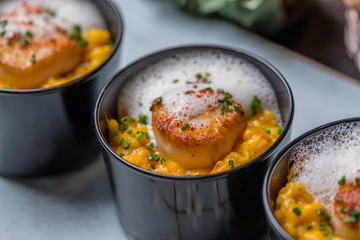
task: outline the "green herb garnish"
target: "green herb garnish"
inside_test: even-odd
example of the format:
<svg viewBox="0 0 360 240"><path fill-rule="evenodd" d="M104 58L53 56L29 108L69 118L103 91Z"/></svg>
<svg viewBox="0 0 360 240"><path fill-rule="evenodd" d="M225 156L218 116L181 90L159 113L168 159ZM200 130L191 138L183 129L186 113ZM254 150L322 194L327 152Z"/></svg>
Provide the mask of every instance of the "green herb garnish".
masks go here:
<svg viewBox="0 0 360 240"><path fill-rule="evenodd" d="M144 135L143 132L137 132L136 137L137 140L140 140L143 136Z"/></svg>
<svg viewBox="0 0 360 240"><path fill-rule="evenodd" d="M337 196L335 198L336 202L343 202L343 199Z"/></svg>
<svg viewBox="0 0 360 240"><path fill-rule="evenodd" d="M254 97L251 103L251 107L253 115L255 115L257 112L258 108L262 107L261 106L261 102L257 96L254 96Z"/></svg>
<svg viewBox="0 0 360 240"><path fill-rule="evenodd" d="M129 129L127 132L128 134L132 134L133 132L133 130Z"/></svg>
<svg viewBox="0 0 360 240"><path fill-rule="evenodd" d="M142 124L146 124L145 125L148 123L147 120L148 119L146 115L142 114L141 115L140 113L138 122Z"/></svg>
<svg viewBox="0 0 360 240"><path fill-rule="evenodd" d="M339 180L338 181L338 185L342 186L343 185L346 183L346 177L344 176Z"/></svg>
<svg viewBox="0 0 360 240"><path fill-rule="evenodd" d="M118 135L118 132L116 131L114 131L110 133L109 137L112 139Z"/></svg>
<svg viewBox="0 0 360 240"><path fill-rule="evenodd" d="M129 116L125 116L120 119L121 123L126 124L131 123L129 122L134 122L135 120Z"/></svg>
<svg viewBox="0 0 360 240"><path fill-rule="evenodd" d="M281 134L283 130L283 128L282 127L278 127L278 134Z"/></svg>
<svg viewBox="0 0 360 240"><path fill-rule="evenodd" d="M119 126L119 130L123 132L127 129L128 126L125 124L120 124Z"/></svg>
<svg viewBox="0 0 360 240"><path fill-rule="evenodd" d="M189 125L191 124L188 123L184 124L182 127L181 125L181 130L184 131L191 126Z"/></svg>
<svg viewBox="0 0 360 240"><path fill-rule="evenodd" d="M155 149L153 148L155 147L154 142L153 144L152 142L148 144L147 147L149 150Z"/></svg>
<svg viewBox="0 0 360 240"><path fill-rule="evenodd" d="M266 134L270 134L271 132L272 131L268 128L267 128L264 130Z"/></svg>
<svg viewBox="0 0 360 240"><path fill-rule="evenodd" d="M228 164L229 164L230 167L231 165L231 169L235 168L234 163L234 161L233 160L229 160Z"/></svg>
<svg viewBox="0 0 360 240"><path fill-rule="evenodd" d="M357 220L355 216L351 216L343 219L343 223L351 223L351 224L356 222L356 220Z"/></svg>
<svg viewBox="0 0 360 240"><path fill-rule="evenodd" d="M123 137L119 139L118 142L119 145L122 145L125 140Z"/></svg>
<svg viewBox="0 0 360 240"><path fill-rule="evenodd" d="M123 148L126 149L128 149L130 147L131 143L129 142L125 144Z"/></svg>
<svg viewBox="0 0 360 240"><path fill-rule="evenodd" d="M7 89L12 89L12 84L8 83L4 85L4 88Z"/></svg>
<svg viewBox="0 0 360 240"><path fill-rule="evenodd" d="M293 210L294 213L299 217L300 216L302 212L301 211L298 207L295 207Z"/></svg>
<svg viewBox="0 0 360 240"><path fill-rule="evenodd" d="M162 158L160 160L160 164L164 164L162 163L166 162L166 159Z"/></svg>
<svg viewBox="0 0 360 240"><path fill-rule="evenodd" d="M157 168L152 164L151 163L151 168L154 170Z"/></svg>
<svg viewBox="0 0 360 240"><path fill-rule="evenodd" d="M178 79L174 79L172 82L173 84L174 82L174 84L179 82L179 80Z"/></svg>
<svg viewBox="0 0 360 240"><path fill-rule="evenodd" d="M33 55L32 55L30 60L32 64L35 64L36 62L36 58L34 53Z"/></svg>
<svg viewBox="0 0 360 240"><path fill-rule="evenodd" d="M360 186L360 177L356 177L355 180L357 186Z"/></svg>
<svg viewBox="0 0 360 240"><path fill-rule="evenodd" d="M32 38L33 37L33 33L31 31L27 31L25 34L27 37Z"/></svg>

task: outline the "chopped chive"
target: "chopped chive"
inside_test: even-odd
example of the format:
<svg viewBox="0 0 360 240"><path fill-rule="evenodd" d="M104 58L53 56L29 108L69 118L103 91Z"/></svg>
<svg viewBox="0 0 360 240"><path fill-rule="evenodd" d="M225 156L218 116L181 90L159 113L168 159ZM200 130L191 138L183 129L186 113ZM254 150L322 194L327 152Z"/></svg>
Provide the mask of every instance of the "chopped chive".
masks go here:
<svg viewBox="0 0 360 240"><path fill-rule="evenodd" d="M331 216L329 215L328 214L325 218L326 221L330 221L331 220Z"/></svg>
<svg viewBox="0 0 360 240"><path fill-rule="evenodd" d="M162 102L162 97L158 97L160 98L156 98L154 101L158 104L161 104Z"/></svg>
<svg viewBox="0 0 360 240"><path fill-rule="evenodd" d="M278 134L281 134L283 130L283 128L282 127L278 127Z"/></svg>
<svg viewBox="0 0 360 240"><path fill-rule="evenodd" d="M326 211L322 209L318 209L317 212L318 215L324 215L325 216L326 215Z"/></svg>
<svg viewBox="0 0 360 240"><path fill-rule="evenodd" d="M311 230L313 227L314 226L311 225L307 226L307 230Z"/></svg>
<svg viewBox="0 0 360 240"><path fill-rule="evenodd" d="M154 104L152 104L149 109L149 111L153 111L154 107Z"/></svg>
<svg viewBox="0 0 360 240"><path fill-rule="evenodd" d="M12 84L8 83L4 85L4 88L7 89L12 89Z"/></svg>
<svg viewBox="0 0 360 240"><path fill-rule="evenodd" d="M294 207L296 208L293 208L293 212L299 217L300 216L302 212L301 211L298 207Z"/></svg>
<svg viewBox="0 0 360 240"><path fill-rule="evenodd" d="M242 115L244 115L245 114L239 106L234 105L234 109Z"/></svg>
<svg viewBox="0 0 360 240"><path fill-rule="evenodd" d="M135 120L129 116L125 116L120 119L121 123L126 124L131 123L129 122L134 122Z"/></svg>
<svg viewBox="0 0 360 240"><path fill-rule="evenodd" d="M112 46L114 45L114 42L113 41L109 41L107 44L107 45Z"/></svg>
<svg viewBox="0 0 360 240"><path fill-rule="evenodd" d="M148 119L146 115L142 114L141 115L140 113L138 122L142 124L146 124L145 125L148 123L147 120Z"/></svg>
<svg viewBox="0 0 360 240"><path fill-rule="evenodd" d="M253 100L251 102L251 107L253 115L255 115L256 114L259 107L261 107L261 102L257 96L254 96Z"/></svg>
<svg viewBox="0 0 360 240"><path fill-rule="evenodd" d="M133 132L133 130L129 129L127 132L128 134L132 134Z"/></svg>
<svg viewBox="0 0 360 240"><path fill-rule="evenodd" d="M128 126L125 124L120 124L119 126L119 130L123 132L127 129Z"/></svg>
<svg viewBox="0 0 360 240"><path fill-rule="evenodd" d="M188 123L184 124L182 127L181 125L181 130L184 131L191 126L189 125L191 124Z"/></svg>
<svg viewBox="0 0 360 240"><path fill-rule="evenodd" d="M118 135L118 132L116 131L114 131L110 133L109 137L112 139Z"/></svg>
<svg viewBox="0 0 360 240"><path fill-rule="evenodd" d="M340 212L343 213L345 213L346 206L344 204L341 208Z"/></svg>
<svg viewBox="0 0 360 240"><path fill-rule="evenodd" d="M234 161L233 160L229 160L228 165L231 166L231 169L235 168L234 163Z"/></svg>
<svg viewBox="0 0 360 240"><path fill-rule="evenodd" d="M343 199L337 196L335 198L336 202L343 202Z"/></svg>
<svg viewBox="0 0 360 240"><path fill-rule="evenodd" d="M136 136L135 136L137 140L140 140L143 136L143 132L137 132Z"/></svg>
<svg viewBox="0 0 360 240"><path fill-rule="evenodd" d="M83 39L81 39L78 43L80 47L84 47L88 45L89 43L89 42Z"/></svg>
<svg viewBox="0 0 360 240"><path fill-rule="evenodd" d="M332 238L335 236L334 230L331 229L328 235L327 234L327 238L331 239Z"/></svg>
<svg viewBox="0 0 360 240"><path fill-rule="evenodd" d="M3 20L1 21L0 22L0 26L3 28L5 28L8 22L8 20Z"/></svg>
<svg viewBox="0 0 360 240"><path fill-rule="evenodd" d="M35 64L36 62L35 54L32 55L30 60L32 64Z"/></svg>
<svg viewBox="0 0 360 240"><path fill-rule="evenodd" d="M82 38L81 31L81 27L78 25L74 25L72 31L69 36L70 36L70 38L77 40L81 40Z"/></svg>
<svg viewBox="0 0 360 240"><path fill-rule="evenodd" d="M151 155L149 154L145 157L150 161L159 161L160 159L159 155L155 154Z"/></svg>
<svg viewBox="0 0 360 240"><path fill-rule="evenodd" d="M162 163L166 162L166 159L162 158L160 160L160 164L164 164Z"/></svg>
<svg viewBox="0 0 360 240"><path fill-rule="evenodd" d="M325 227L326 225L326 223L325 222L321 222L320 221L319 226L321 226Z"/></svg>
<svg viewBox="0 0 360 240"><path fill-rule="evenodd" d="M224 95L224 100L225 100L229 99L233 97L230 93L226 92Z"/></svg>
<svg viewBox="0 0 360 240"><path fill-rule="evenodd" d="M151 167L154 171L156 169L154 165L152 164L151 163Z"/></svg>
<svg viewBox="0 0 360 240"><path fill-rule="evenodd" d="M195 84L195 82L187 81L184 83L189 84Z"/></svg>
<svg viewBox="0 0 360 240"><path fill-rule="evenodd" d="M12 44L12 40L14 39L10 38L7 43L8 46L11 46Z"/></svg>
<svg viewBox="0 0 360 240"><path fill-rule="evenodd" d="M224 106L221 106L220 110L220 114L223 115L224 115Z"/></svg>
<svg viewBox="0 0 360 240"><path fill-rule="evenodd" d="M323 231L321 232L326 231L326 226L320 226L319 229L319 231Z"/></svg>
<svg viewBox="0 0 360 240"><path fill-rule="evenodd" d="M356 220L357 220L355 216L351 216L343 219L343 223L351 223L351 224L356 222Z"/></svg>
<svg viewBox="0 0 360 240"><path fill-rule="evenodd" d="M338 181L338 185L342 186L343 185L346 183L346 177L344 176L339 180Z"/></svg>
<svg viewBox="0 0 360 240"><path fill-rule="evenodd" d="M226 102L223 100L225 99L218 99L217 102L222 103Z"/></svg>
<svg viewBox="0 0 360 240"><path fill-rule="evenodd" d="M216 90L222 94L224 94L226 92L222 89L218 89Z"/></svg>
<svg viewBox="0 0 360 240"><path fill-rule="evenodd" d="M271 132L272 131L268 128L267 128L264 130L266 134L270 134Z"/></svg>
<svg viewBox="0 0 360 240"><path fill-rule="evenodd" d="M148 140L149 136L149 133L147 132L145 132L145 136Z"/></svg>
<svg viewBox="0 0 360 240"><path fill-rule="evenodd" d="M204 89L207 91L213 92L212 91L214 90L210 87Z"/></svg>
<svg viewBox="0 0 360 240"><path fill-rule="evenodd" d="M128 149L129 148L131 143L129 142L125 144L123 148L126 149Z"/></svg>
<svg viewBox="0 0 360 240"><path fill-rule="evenodd" d="M149 150L155 149L153 148L155 147L154 142L153 144L152 142L148 144L147 147Z"/></svg>
<svg viewBox="0 0 360 240"><path fill-rule="evenodd" d="M356 177L355 180L357 186L360 186L360 177Z"/></svg>
<svg viewBox="0 0 360 240"><path fill-rule="evenodd" d="M196 79L200 80L202 77L203 76L199 73L195 75Z"/></svg>
<svg viewBox="0 0 360 240"><path fill-rule="evenodd" d="M125 140L123 137L119 139L118 142L119 145L122 145Z"/></svg>
<svg viewBox="0 0 360 240"><path fill-rule="evenodd" d="M143 105L140 101L138 104L140 107L143 106Z"/></svg>
<svg viewBox="0 0 360 240"><path fill-rule="evenodd" d="M178 83L180 81L177 79L175 79L171 82L174 83Z"/></svg>
<svg viewBox="0 0 360 240"><path fill-rule="evenodd" d="M120 157L122 157L126 155L124 153L120 153Z"/></svg>
<svg viewBox="0 0 360 240"><path fill-rule="evenodd" d="M27 31L25 34L27 37L32 38L33 37L33 33L31 31Z"/></svg>

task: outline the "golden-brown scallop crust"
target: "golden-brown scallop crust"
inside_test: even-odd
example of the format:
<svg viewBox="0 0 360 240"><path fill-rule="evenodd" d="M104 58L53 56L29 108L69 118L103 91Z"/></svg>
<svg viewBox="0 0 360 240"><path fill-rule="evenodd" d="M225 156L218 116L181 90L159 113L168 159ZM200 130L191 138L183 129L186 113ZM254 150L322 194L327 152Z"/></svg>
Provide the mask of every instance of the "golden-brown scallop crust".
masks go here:
<svg viewBox="0 0 360 240"><path fill-rule="evenodd" d="M339 186L339 190L336 195L332 204L333 217L332 222L334 226L336 233L340 236L348 240L360 239L360 222L357 216L355 222L347 222L347 220L351 218L354 212L360 211L360 187L356 183L352 181L348 181L348 182L341 186Z"/></svg>
<svg viewBox="0 0 360 240"><path fill-rule="evenodd" d="M222 115L220 110L221 106L211 107L205 112L186 120L177 120L164 109L161 103L154 106L152 114L152 126L158 146L166 156L170 157L175 160L184 167L189 169L198 168L208 168L213 167L215 163L226 155L232 148L235 142L244 130L245 126L244 116L234 109L223 111Z"/></svg>

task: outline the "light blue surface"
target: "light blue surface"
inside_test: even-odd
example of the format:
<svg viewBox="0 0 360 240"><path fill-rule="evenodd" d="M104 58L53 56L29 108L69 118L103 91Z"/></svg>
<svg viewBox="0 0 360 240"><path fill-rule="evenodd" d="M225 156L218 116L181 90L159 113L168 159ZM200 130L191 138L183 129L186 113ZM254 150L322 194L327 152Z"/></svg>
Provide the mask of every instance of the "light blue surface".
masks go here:
<svg viewBox="0 0 360 240"><path fill-rule="evenodd" d="M272 63L287 79L293 91L295 99L295 118L293 124L293 138L308 130L324 123L343 118L356 116L360 115L358 111L360 100L360 84L342 75L328 69L244 30L238 26L218 19L206 19L193 17L185 14L174 7L169 0L119 0L125 23L125 33L122 46L123 56L122 67L146 54L169 47L187 44L199 43L215 44L244 49L255 53ZM126 239L123 231L117 221L116 212L102 159L100 156L97 162L80 172L58 178L51 178L31 180L15 180L0 178L0 239L79 239Z"/></svg>

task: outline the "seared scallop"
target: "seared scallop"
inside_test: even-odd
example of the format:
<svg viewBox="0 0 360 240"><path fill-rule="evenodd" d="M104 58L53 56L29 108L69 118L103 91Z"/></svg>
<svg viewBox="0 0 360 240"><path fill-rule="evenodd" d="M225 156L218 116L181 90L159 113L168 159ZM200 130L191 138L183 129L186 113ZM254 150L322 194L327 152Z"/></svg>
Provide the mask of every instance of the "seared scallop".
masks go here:
<svg viewBox="0 0 360 240"><path fill-rule="evenodd" d="M360 215L360 187L353 181L345 183L339 187L339 191L337 192L332 204L333 217L332 222L334 226L336 232L339 236L344 238L348 240L356 240L360 239L360 223L359 219Z"/></svg>
<svg viewBox="0 0 360 240"><path fill-rule="evenodd" d="M0 21L0 82L3 84L9 84L21 88L36 88L48 78L52 76L56 76L70 71L80 62L81 52L81 48L76 40L72 39L67 31L58 23L53 18L49 9L46 9L38 5L31 5L27 3L23 3L20 7L14 10L7 15L1 16Z"/></svg>
<svg viewBox="0 0 360 240"><path fill-rule="evenodd" d="M230 152L235 142L245 128L245 123L243 113L243 107L231 101L231 95L222 91L215 91L209 88L198 90L190 90L166 93L164 97L156 99L152 108L152 127L159 149L168 157L174 160L183 167L188 169L201 168L211 168L218 161Z"/></svg>

